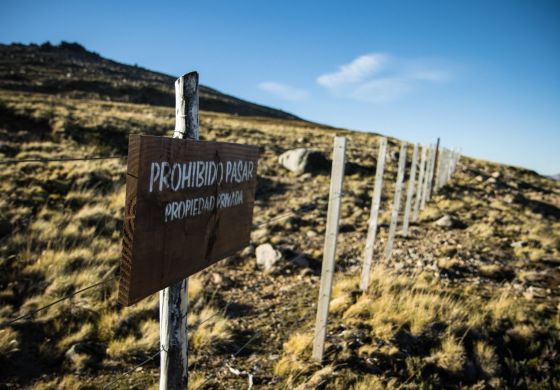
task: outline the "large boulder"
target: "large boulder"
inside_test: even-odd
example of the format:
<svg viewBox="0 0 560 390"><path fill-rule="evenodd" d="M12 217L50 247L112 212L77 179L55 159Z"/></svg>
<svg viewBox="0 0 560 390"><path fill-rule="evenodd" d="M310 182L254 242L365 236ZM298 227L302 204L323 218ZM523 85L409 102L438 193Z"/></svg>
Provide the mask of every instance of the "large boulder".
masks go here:
<svg viewBox="0 0 560 390"><path fill-rule="evenodd" d="M331 164L329 160L320 152L311 150L304 148L299 148L295 149L289 150L279 156L279 163L287 169L299 175L305 173L313 173L328 172Z"/></svg>

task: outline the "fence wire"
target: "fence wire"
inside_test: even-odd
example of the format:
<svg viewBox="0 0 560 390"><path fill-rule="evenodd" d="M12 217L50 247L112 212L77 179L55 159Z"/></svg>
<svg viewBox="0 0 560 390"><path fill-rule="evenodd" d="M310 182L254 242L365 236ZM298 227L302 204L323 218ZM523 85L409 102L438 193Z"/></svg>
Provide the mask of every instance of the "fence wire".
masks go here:
<svg viewBox="0 0 560 390"><path fill-rule="evenodd" d="M58 162L83 161L100 160L123 159L127 158L127 156L92 156L88 157L79 157L57 158L47 159L43 158L33 159L18 159L4 160L0 161L0 165L37 162L41 163Z"/></svg>
<svg viewBox="0 0 560 390"><path fill-rule="evenodd" d="M116 270L119 266L115 266L103 277L101 281L76 291L47 304L39 308L30 311L25 314L1 324L0 325L0 329L4 328L13 324L21 320L31 317L36 314L60 303L70 299L77 295L81 294L84 292L95 288L104 285L115 278L117 275L112 275Z"/></svg>

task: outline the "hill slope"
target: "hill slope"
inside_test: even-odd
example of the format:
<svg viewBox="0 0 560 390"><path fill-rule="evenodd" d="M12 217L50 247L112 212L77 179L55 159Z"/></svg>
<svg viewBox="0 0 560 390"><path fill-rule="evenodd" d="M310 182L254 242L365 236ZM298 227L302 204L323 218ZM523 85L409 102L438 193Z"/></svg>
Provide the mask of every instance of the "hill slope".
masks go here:
<svg viewBox="0 0 560 390"><path fill-rule="evenodd" d="M408 237L397 237L392 261L374 268L366 295L356 289L367 230L379 135L329 128L302 121L238 116L202 111L200 119L202 139L255 144L260 146L259 177L251 247L189 278L189 364L191 389L247 388L247 375L236 375L226 365L253 375L254 383L264 389L489 388L560 388L560 184L530 171L463 157L451 182L437 193L412 226ZM126 388L145 389L158 384L158 294L125 309L117 304L117 268L121 254L127 142L130 132L170 136L174 125L174 109L166 106L90 99L87 91L78 98L45 93L0 90L0 160L115 155L113 160L2 164L0 177L0 325L104 280L103 284L0 328L0 387L40 389ZM348 136L347 162L355 168L345 176L335 278L324 365L309 359L320 274L330 178L327 174L295 176L278 164L278 155L300 145L331 155L333 135ZM385 172L379 233L375 248L375 262L380 263L387 235L400 142L391 138ZM283 256L271 272L264 272L255 262L255 245L271 243ZM433 223L446 214L457 222L446 228ZM115 87L119 76L108 83Z"/></svg>
<svg viewBox="0 0 560 390"><path fill-rule="evenodd" d="M59 94L71 97L147 104L174 107L175 101L173 87L174 77L135 66L127 65L106 59L95 53L88 51L79 44L62 42L59 46L54 46L48 43L42 45L0 44L0 89L38 92ZM245 116L257 116L287 119L298 119L295 115L239 99L201 85L200 90L200 104L201 110L227 113Z"/></svg>

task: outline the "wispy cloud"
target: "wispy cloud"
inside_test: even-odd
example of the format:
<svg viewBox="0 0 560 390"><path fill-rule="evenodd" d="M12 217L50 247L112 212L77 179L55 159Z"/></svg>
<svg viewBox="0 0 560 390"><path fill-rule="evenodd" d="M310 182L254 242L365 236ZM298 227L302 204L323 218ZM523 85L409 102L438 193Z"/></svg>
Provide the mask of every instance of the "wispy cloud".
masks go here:
<svg viewBox="0 0 560 390"><path fill-rule="evenodd" d="M397 100L402 96L411 91L412 87L406 80L397 78L376 78L378 79L373 79L362 84L352 91L349 97L360 101L372 103L383 103Z"/></svg>
<svg viewBox="0 0 560 390"><path fill-rule="evenodd" d="M375 104L395 101L428 83L444 83L453 79L450 71L439 66L427 63L423 59L411 60L399 59L384 53L370 53L358 57L349 63L340 66L337 72L320 75L317 79L317 83L330 91L334 96L356 100Z"/></svg>
<svg viewBox="0 0 560 390"><path fill-rule="evenodd" d="M305 99L308 97L308 93L306 90L294 87L280 83L271 81L263 82L258 85L261 90L265 91L274 95L281 99L291 101L300 101Z"/></svg>
<svg viewBox="0 0 560 390"><path fill-rule="evenodd" d="M322 75L317 78L317 82L321 85L328 88L334 88L348 84L362 81L371 75L383 68L388 58L385 54L379 53L371 53L356 58L351 63L340 66L338 71L334 73L330 73Z"/></svg>

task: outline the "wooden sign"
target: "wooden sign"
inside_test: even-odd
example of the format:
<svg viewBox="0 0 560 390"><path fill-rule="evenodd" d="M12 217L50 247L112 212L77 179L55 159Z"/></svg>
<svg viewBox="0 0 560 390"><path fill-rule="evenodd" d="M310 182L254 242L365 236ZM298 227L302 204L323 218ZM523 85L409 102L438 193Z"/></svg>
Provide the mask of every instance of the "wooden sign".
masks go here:
<svg viewBox="0 0 560 390"><path fill-rule="evenodd" d="M130 135L129 144L124 225L123 252L121 263L121 277L119 291L119 303L130 305L153 293L181 280L238 251L249 244L257 177L258 147L239 144L136 135Z"/></svg>

